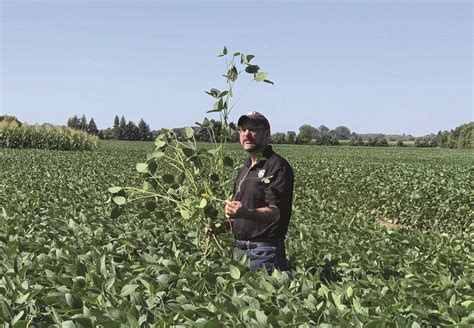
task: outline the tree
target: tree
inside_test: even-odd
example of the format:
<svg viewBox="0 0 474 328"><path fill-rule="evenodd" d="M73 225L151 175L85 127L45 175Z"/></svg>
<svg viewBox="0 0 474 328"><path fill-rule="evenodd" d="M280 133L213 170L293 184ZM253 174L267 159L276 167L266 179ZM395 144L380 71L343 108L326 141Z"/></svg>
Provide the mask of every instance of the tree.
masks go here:
<svg viewBox="0 0 474 328"><path fill-rule="evenodd" d="M116 115L114 119L113 126L112 130L114 134L114 139L118 139L119 135L119 129L120 121L118 115Z"/></svg>
<svg viewBox="0 0 474 328"><path fill-rule="evenodd" d="M329 143L331 145L339 145L339 141L337 136L335 135L334 135L330 138Z"/></svg>
<svg viewBox="0 0 474 328"><path fill-rule="evenodd" d="M84 113L81 117L79 124L79 129L85 131L87 131L87 120L85 115Z"/></svg>
<svg viewBox="0 0 474 328"><path fill-rule="evenodd" d="M111 140L116 139L116 137L115 133L112 128L106 128L108 129L101 130L99 134L99 138L106 140ZM102 138L100 137L102 134Z"/></svg>
<svg viewBox="0 0 474 328"><path fill-rule="evenodd" d="M324 125L320 125L320 126L317 130L321 136L328 134L330 131L330 129Z"/></svg>
<svg viewBox="0 0 474 328"><path fill-rule="evenodd" d="M271 136L271 142L275 144L283 144L285 141L285 134L280 132L277 132Z"/></svg>
<svg viewBox="0 0 474 328"><path fill-rule="evenodd" d="M293 131L287 131L286 138L285 137L285 142L288 144L294 144L296 141L296 133Z"/></svg>
<svg viewBox="0 0 474 328"><path fill-rule="evenodd" d="M358 140L356 135L351 135L350 139L349 140L349 145L352 146L357 146L358 144Z"/></svg>
<svg viewBox="0 0 474 328"><path fill-rule="evenodd" d="M311 142L312 140L316 138L317 134L317 129L310 125L306 124L304 124L299 128L299 132L296 138L297 143L302 144L307 144Z"/></svg>
<svg viewBox="0 0 474 328"><path fill-rule="evenodd" d="M138 128L134 122L130 121L129 120L124 129L124 134L123 136L124 140L131 140L129 141L135 140L139 140L139 133Z"/></svg>
<svg viewBox="0 0 474 328"><path fill-rule="evenodd" d="M78 130L80 129L80 121L76 114L73 117L68 119L67 123L67 127Z"/></svg>
<svg viewBox="0 0 474 328"><path fill-rule="evenodd" d="M151 140L151 137L150 128L148 124L142 118L139 123L138 128L138 139L142 141L147 140Z"/></svg>
<svg viewBox="0 0 474 328"><path fill-rule="evenodd" d="M117 139L121 140L125 138L126 129L126 125L127 125L126 121L123 115L122 114L121 120L120 118L118 130Z"/></svg>
<svg viewBox="0 0 474 328"><path fill-rule="evenodd" d="M399 147L404 147L404 144L402 140L400 138L398 141L397 139L396 146Z"/></svg>
<svg viewBox="0 0 474 328"><path fill-rule="evenodd" d="M374 147L376 146L376 139L370 138L370 136L367 140L367 146Z"/></svg>
<svg viewBox="0 0 474 328"><path fill-rule="evenodd" d="M174 128L171 130L175 133L177 141L184 141L186 140L184 128Z"/></svg>
<svg viewBox="0 0 474 328"><path fill-rule="evenodd" d="M211 142L213 137L219 141L220 139L222 127L222 122L213 119L209 120L205 119L203 123L198 129L196 133L196 137L198 141L207 142ZM238 141L238 134L237 131L235 135L231 135L229 140L233 140ZM228 125L236 130L236 125L232 122ZM177 129L173 129L178 131L180 138L181 136L181 130ZM182 137L184 138L184 134Z"/></svg>
<svg viewBox="0 0 474 328"><path fill-rule="evenodd" d="M87 126L87 132L90 134L94 135L98 135L99 132L95 122L93 118L92 117Z"/></svg>
<svg viewBox="0 0 474 328"><path fill-rule="evenodd" d="M388 143L386 139L384 138L376 138L375 141L375 146L380 147L387 147L388 145Z"/></svg>
<svg viewBox="0 0 474 328"><path fill-rule="evenodd" d="M239 135L238 128L234 122L230 122L229 125L233 132L232 133L230 139L231 142L238 142L239 140Z"/></svg>
<svg viewBox="0 0 474 328"><path fill-rule="evenodd" d="M341 140L348 140L351 134L351 133L350 129L344 126L339 126L334 129L334 133L340 141Z"/></svg>

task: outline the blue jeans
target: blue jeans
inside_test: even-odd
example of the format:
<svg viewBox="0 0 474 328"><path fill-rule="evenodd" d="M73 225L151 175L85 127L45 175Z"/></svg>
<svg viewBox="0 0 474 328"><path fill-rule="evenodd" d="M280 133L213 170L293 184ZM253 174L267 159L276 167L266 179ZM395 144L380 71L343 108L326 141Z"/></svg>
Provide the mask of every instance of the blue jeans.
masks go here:
<svg viewBox="0 0 474 328"><path fill-rule="evenodd" d="M282 239L277 246L260 246L253 248L242 249L240 248L234 248L238 251L243 252L246 256L250 258L249 268L253 270L258 269L264 267L267 271L270 276L274 268L283 271L289 270L287 262L286 257L285 245Z"/></svg>

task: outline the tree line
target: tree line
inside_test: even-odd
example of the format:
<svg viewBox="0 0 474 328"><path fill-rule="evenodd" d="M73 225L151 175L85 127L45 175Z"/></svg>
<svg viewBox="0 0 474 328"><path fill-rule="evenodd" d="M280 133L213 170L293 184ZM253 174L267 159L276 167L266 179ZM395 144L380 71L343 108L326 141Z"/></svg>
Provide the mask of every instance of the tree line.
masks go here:
<svg viewBox="0 0 474 328"><path fill-rule="evenodd" d="M139 122L138 126L131 120L127 121L123 115L120 119L116 114L114 119L112 128L108 128L100 130L97 127L93 117L87 124L87 117L83 114L79 119L77 115L75 115L67 120L67 127L78 130L82 130L99 137L99 139L106 140L119 140L142 141L149 141L154 139L154 133L150 129L150 127L142 118Z"/></svg>
<svg viewBox="0 0 474 328"><path fill-rule="evenodd" d="M396 142L396 146L402 147L406 145L406 141L412 142L415 147L470 148L474 148L474 122L469 122L449 131L439 131L438 133L416 138L410 135L360 134L353 132L346 126L341 126L331 129L324 125L315 128L309 124L304 124L299 127L299 131L277 132L271 135L271 143L278 144L337 145L343 144L353 146L387 147L389 141ZM111 140L149 141L154 139L161 131L151 130L149 125L142 118L137 125L123 116L116 115L111 128L98 129L93 118L88 121L84 113L80 118L76 115L68 119L67 126L77 130L82 130L97 136L101 139ZM206 142L210 141L210 136L206 128L202 126L194 126L196 141ZM220 121L210 119L209 123L214 136L220 136L222 127ZM229 142L238 142L239 137L235 123L231 122L230 126L233 132L229 138ZM179 140L186 140L184 128L172 128Z"/></svg>
<svg viewBox="0 0 474 328"><path fill-rule="evenodd" d="M468 122L470 123L463 124L449 131L439 131L436 135L432 134L428 136L417 138L415 141L415 147L432 147L451 148L466 149L470 149L474 148L474 122Z"/></svg>

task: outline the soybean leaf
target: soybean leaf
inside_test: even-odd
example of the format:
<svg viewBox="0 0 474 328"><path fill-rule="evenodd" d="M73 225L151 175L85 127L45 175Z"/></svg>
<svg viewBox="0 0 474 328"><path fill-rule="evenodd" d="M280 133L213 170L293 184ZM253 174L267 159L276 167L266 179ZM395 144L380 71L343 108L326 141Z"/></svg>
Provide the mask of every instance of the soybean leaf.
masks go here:
<svg viewBox="0 0 474 328"><path fill-rule="evenodd" d="M113 202L118 205L121 206L125 204L126 202L126 198L122 196L116 196L112 198Z"/></svg>
<svg viewBox="0 0 474 328"><path fill-rule="evenodd" d="M248 65L245 69L246 72L252 74L258 73L258 72L260 68L258 65Z"/></svg>
<svg viewBox="0 0 474 328"><path fill-rule="evenodd" d="M255 80L258 82L264 81L268 76L268 73L266 72L259 72L255 74Z"/></svg>
<svg viewBox="0 0 474 328"><path fill-rule="evenodd" d="M185 134L186 138L191 139L194 135L194 130L190 127L186 127L185 130Z"/></svg>
<svg viewBox="0 0 474 328"><path fill-rule="evenodd" d="M108 188L108 192L114 194L120 192L122 189L122 187L120 187L114 186L116 187L112 187Z"/></svg>

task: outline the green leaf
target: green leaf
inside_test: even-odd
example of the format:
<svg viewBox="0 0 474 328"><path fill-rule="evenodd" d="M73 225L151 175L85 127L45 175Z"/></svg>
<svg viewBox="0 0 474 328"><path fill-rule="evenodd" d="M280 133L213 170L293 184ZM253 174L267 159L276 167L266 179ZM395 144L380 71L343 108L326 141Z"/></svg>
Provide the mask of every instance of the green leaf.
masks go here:
<svg viewBox="0 0 474 328"><path fill-rule="evenodd" d="M116 196L112 198L113 202L117 205L121 206L125 204L126 202L126 198L122 196Z"/></svg>
<svg viewBox="0 0 474 328"><path fill-rule="evenodd" d="M167 184L171 184L174 183L175 179L173 175L169 174L164 174L162 177L163 182Z"/></svg>
<svg viewBox="0 0 474 328"><path fill-rule="evenodd" d="M218 320L217 319L207 320L204 324L200 325L202 324L198 325L203 328L218 328L222 327L222 323Z"/></svg>
<svg viewBox="0 0 474 328"><path fill-rule="evenodd" d="M241 275L239 268L231 264L229 264L229 272L232 278L237 280L238 279L240 278L240 273Z"/></svg>
<svg viewBox="0 0 474 328"><path fill-rule="evenodd" d="M234 162L232 158L228 156L225 156L223 160L224 161L224 165L228 167L232 167L234 166Z"/></svg>
<svg viewBox="0 0 474 328"><path fill-rule="evenodd" d="M15 325L22 317L24 313L24 310L21 311L15 315L16 316L12 319L11 323L15 328Z"/></svg>
<svg viewBox="0 0 474 328"><path fill-rule="evenodd" d="M185 130L185 134L186 138L190 139L194 136L194 132L193 128L189 127L186 127Z"/></svg>
<svg viewBox="0 0 474 328"><path fill-rule="evenodd" d="M69 320L65 321L62 321L61 324L61 328L76 328L76 327L73 321Z"/></svg>
<svg viewBox="0 0 474 328"><path fill-rule="evenodd" d="M211 96L215 98L217 98L220 92L218 89L212 88L211 87L210 91L206 91L204 92Z"/></svg>
<svg viewBox="0 0 474 328"><path fill-rule="evenodd" d="M152 152L147 154L147 161L149 161L153 159L158 159L163 157L164 155L165 157L165 153L161 151L154 151Z"/></svg>
<svg viewBox="0 0 474 328"><path fill-rule="evenodd" d="M148 167L146 163L137 163L136 166L136 170L140 173L148 173Z"/></svg>
<svg viewBox="0 0 474 328"><path fill-rule="evenodd" d="M226 90L222 91L218 96L220 98L224 97L230 92Z"/></svg>
<svg viewBox="0 0 474 328"><path fill-rule="evenodd" d="M227 78L232 81L235 82L238 76L238 72L236 67L234 66L232 66L231 69L228 70L227 74Z"/></svg>
<svg viewBox="0 0 474 328"><path fill-rule="evenodd" d="M83 305L82 301L80 299L69 293L66 293L65 296L66 301L70 308L75 309L81 309Z"/></svg>
<svg viewBox="0 0 474 328"><path fill-rule="evenodd" d="M227 55L227 48L224 46L223 50L218 54L218 57L221 57Z"/></svg>
<svg viewBox="0 0 474 328"><path fill-rule="evenodd" d="M155 211L156 207L156 202L154 201L147 201L145 204L145 208L150 212L151 212Z"/></svg>
<svg viewBox="0 0 474 328"><path fill-rule="evenodd" d="M74 322L78 324L83 327L88 328L93 328L94 326L91 318L87 316L83 315L74 315L72 318Z"/></svg>
<svg viewBox="0 0 474 328"><path fill-rule="evenodd" d="M264 311L259 310L255 310L255 313L257 321L262 325L267 323L267 317Z"/></svg>
<svg viewBox="0 0 474 328"><path fill-rule="evenodd" d="M156 139L154 143L154 144L157 149L159 149L166 145L166 142L164 140L160 139Z"/></svg>
<svg viewBox="0 0 474 328"><path fill-rule="evenodd" d="M155 161L152 161L147 164L148 171L150 174L154 174L155 173L158 166Z"/></svg>
<svg viewBox="0 0 474 328"><path fill-rule="evenodd" d="M461 302L461 306L464 306L462 307L466 308L466 310L471 312L474 311L474 301L470 300L465 301Z"/></svg>
<svg viewBox="0 0 474 328"><path fill-rule="evenodd" d="M9 321L13 318L13 311L9 304L6 301L2 300L2 310L3 318Z"/></svg>
<svg viewBox="0 0 474 328"><path fill-rule="evenodd" d="M114 194L119 192L123 189L121 187L117 187L116 186L108 188L108 192Z"/></svg>
<svg viewBox="0 0 474 328"><path fill-rule="evenodd" d="M263 81L268 77L268 73L266 72L258 72L260 73L256 73L255 78L256 81L259 82Z"/></svg>
<svg viewBox="0 0 474 328"><path fill-rule="evenodd" d="M124 285L121 290L120 295L120 296L125 297L134 294L137 287L139 287L139 285L137 284L127 284L129 285Z"/></svg>
<svg viewBox="0 0 474 328"><path fill-rule="evenodd" d="M111 212L111 219L115 219L119 217L123 212L123 209L118 207L114 207Z"/></svg>
<svg viewBox="0 0 474 328"><path fill-rule="evenodd" d="M27 293L23 295L20 293L18 293L22 296L17 297L17 299L15 301L16 304L22 304L26 302L27 301L30 294L31 293Z"/></svg>
<svg viewBox="0 0 474 328"><path fill-rule="evenodd" d="M200 208L205 208L207 205L207 200L204 198L202 198L199 205Z"/></svg>
<svg viewBox="0 0 474 328"><path fill-rule="evenodd" d="M258 65L248 65L245 69L246 72L252 74L258 73L258 72L260 68Z"/></svg>
<svg viewBox="0 0 474 328"><path fill-rule="evenodd" d="M19 320L21 321L17 321L13 326L13 328L26 328L31 327L31 322L28 320Z"/></svg>
<svg viewBox="0 0 474 328"><path fill-rule="evenodd" d="M190 148L182 148L182 150L185 156L189 158L195 155L196 154L195 150L194 150Z"/></svg>
<svg viewBox="0 0 474 328"><path fill-rule="evenodd" d="M346 294L349 299L351 298L353 294L353 290L351 286L348 286L346 290Z"/></svg>
<svg viewBox="0 0 474 328"><path fill-rule="evenodd" d="M190 214L189 210L183 209L180 210L180 214L185 220L189 220L191 218L191 214Z"/></svg>

